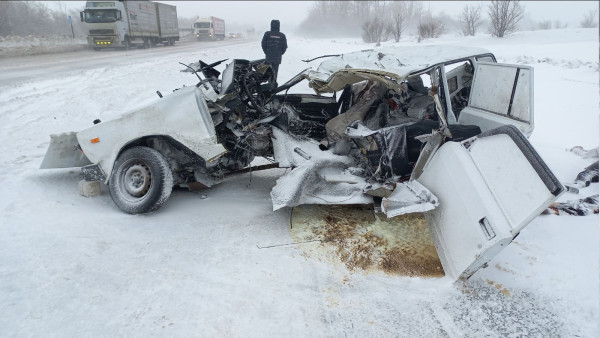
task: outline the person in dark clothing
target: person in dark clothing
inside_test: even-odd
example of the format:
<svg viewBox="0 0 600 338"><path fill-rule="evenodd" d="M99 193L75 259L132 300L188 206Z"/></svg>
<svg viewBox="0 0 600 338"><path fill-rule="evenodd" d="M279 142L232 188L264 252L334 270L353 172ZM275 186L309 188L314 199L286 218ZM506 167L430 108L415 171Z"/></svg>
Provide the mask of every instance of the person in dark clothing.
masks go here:
<svg viewBox="0 0 600 338"><path fill-rule="evenodd" d="M271 27L270 31L265 32L261 43L262 49L265 54L265 58L267 62L271 63L274 74L273 81L276 81L277 77L278 69L282 59L282 56L285 52L287 48L287 40L285 34L280 32L280 24L279 20L271 20Z"/></svg>

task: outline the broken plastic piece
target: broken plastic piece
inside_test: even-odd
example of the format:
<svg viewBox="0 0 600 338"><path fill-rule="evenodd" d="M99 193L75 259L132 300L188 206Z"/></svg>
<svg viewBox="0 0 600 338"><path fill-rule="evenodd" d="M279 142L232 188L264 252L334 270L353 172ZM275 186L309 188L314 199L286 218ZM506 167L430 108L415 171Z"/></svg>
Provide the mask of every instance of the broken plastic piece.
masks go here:
<svg viewBox="0 0 600 338"><path fill-rule="evenodd" d="M294 147L294 152L295 152L304 158L304 159L309 160L311 159L311 156L298 147L296 147L295 149Z"/></svg>
<svg viewBox="0 0 600 338"><path fill-rule="evenodd" d="M579 146L575 146L575 147L566 150L575 154L585 159L588 158L598 158L599 156L599 152L598 147L589 150L585 150L583 147Z"/></svg>
<svg viewBox="0 0 600 338"><path fill-rule="evenodd" d="M599 211L599 195L596 194L583 199L566 201L567 202L560 202L554 203L548 208L556 215L563 215L584 216L588 215L592 213L597 214Z"/></svg>
<svg viewBox="0 0 600 338"><path fill-rule="evenodd" d="M578 187L586 187L590 185L590 183L594 183L598 182L599 176L599 161L597 161L590 165L577 175L575 183Z"/></svg>
<svg viewBox="0 0 600 338"><path fill-rule="evenodd" d="M575 194L579 194L579 189L576 187L569 184L564 184L564 185L568 192Z"/></svg>

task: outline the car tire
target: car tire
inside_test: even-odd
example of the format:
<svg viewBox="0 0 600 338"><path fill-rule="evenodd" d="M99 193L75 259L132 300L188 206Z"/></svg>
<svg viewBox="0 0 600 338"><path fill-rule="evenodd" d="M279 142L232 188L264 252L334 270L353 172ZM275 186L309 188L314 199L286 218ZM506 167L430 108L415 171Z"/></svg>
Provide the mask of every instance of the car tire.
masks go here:
<svg viewBox="0 0 600 338"><path fill-rule="evenodd" d="M159 152L151 148L138 146L127 149L119 155L114 165L112 173L108 185L111 197L115 204L123 211L131 214L148 213L155 211L161 207L169 197L171 193L173 185L173 176L168 162L164 156Z"/></svg>

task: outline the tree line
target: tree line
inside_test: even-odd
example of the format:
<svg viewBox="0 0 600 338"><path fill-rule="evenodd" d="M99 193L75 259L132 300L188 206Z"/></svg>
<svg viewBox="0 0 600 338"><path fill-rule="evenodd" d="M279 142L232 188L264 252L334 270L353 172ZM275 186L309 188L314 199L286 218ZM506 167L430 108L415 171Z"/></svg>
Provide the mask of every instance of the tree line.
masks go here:
<svg viewBox="0 0 600 338"><path fill-rule="evenodd" d="M348 1L322 0L316 2L310 9L307 17L298 28L301 33L317 37L322 36L339 36L349 37L362 36L364 42L380 42L392 39L398 42L406 31L411 30L417 33L419 41L426 38L438 37L448 30L457 30L467 36L473 36L483 28L487 27L487 32L494 36L501 38L516 31L526 15L524 8L519 0L492 0L485 6L466 3L458 17L452 17L443 13L434 16L429 9L425 9L421 1L388 1L382 0ZM536 23L531 21L529 29L541 29L564 28L568 26L559 20L552 21L547 20ZM587 28L597 27L598 11L589 11L580 22L580 27Z"/></svg>
<svg viewBox="0 0 600 338"><path fill-rule="evenodd" d="M42 2L18 1L0 1L0 36L7 36L12 35L21 36L34 35L39 36L62 35L71 35L71 28L68 22L68 16L71 15L74 28L78 28L79 18L79 11L73 10L67 11L65 6L59 2L60 10L52 10L48 8L47 4Z"/></svg>

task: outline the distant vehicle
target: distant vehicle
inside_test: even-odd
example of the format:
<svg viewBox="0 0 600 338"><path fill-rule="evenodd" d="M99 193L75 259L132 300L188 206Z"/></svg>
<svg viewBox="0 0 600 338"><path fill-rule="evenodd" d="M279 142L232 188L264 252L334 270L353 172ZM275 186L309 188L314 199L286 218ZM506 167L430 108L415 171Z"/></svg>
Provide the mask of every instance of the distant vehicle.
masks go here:
<svg viewBox="0 0 600 338"><path fill-rule="evenodd" d="M237 37L237 33L229 33L228 38L231 39L235 39Z"/></svg>
<svg viewBox="0 0 600 338"><path fill-rule="evenodd" d="M198 41L199 40L223 40L225 37L225 23L223 19L216 18L216 17L211 16L206 18L200 18L194 22L194 33Z"/></svg>
<svg viewBox="0 0 600 338"><path fill-rule="evenodd" d="M80 13L80 20L86 23L88 44L96 50L103 48L118 47L127 49L131 46L149 48L156 44L174 45L175 41L179 41L179 31L176 7L169 5L147 1L87 1L85 10Z"/></svg>

